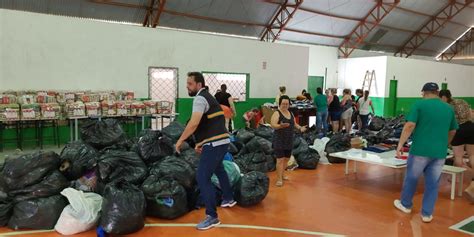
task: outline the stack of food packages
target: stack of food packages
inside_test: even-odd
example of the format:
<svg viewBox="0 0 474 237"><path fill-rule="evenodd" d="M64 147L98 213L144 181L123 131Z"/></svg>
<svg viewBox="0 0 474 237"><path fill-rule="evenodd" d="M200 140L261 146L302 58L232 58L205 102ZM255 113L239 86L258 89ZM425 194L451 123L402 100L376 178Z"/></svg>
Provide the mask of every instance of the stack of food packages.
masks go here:
<svg viewBox="0 0 474 237"><path fill-rule="evenodd" d="M67 117L78 117L85 116L85 104L81 101L76 101L78 102L68 103L66 105L66 111Z"/></svg>
<svg viewBox="0 0 474 237"><path fill-rule="evenodd" d="M162 114L172 114L173 102L165 101L161 101L157 103L157 113Z"/></svg>
<svg viewBox="0 0 474 237"><path fill-rule="evenodd" d="M131 115L133 116L144 115L146 111L146 108L144 103L140 101L133 101L131 105Z"/></svg>
<svg viewBox="0 0 474 237"><path fill-rule="evenodd" d="M45 103L40 105L41 109L41 118L46 119L59 119L61 116L61 111L62 113L61 106L57 103Z"/></svg>
<svg viewBox="0 0 474 237"><path fill-rule="evenodd" d="M119 101L116 103L117 109L117 115L124 116L129 116L131 113L131 103L133 102L127 101Z"/></svg>
<svg viewBox="0 0 474 237"><path fill-rule="evenodd" d="M145 109L145 113L148 114L156 114L157 112L157 102L155 101L147 100L149 101L144 101Z"/></svg>
<svg viewBox="0 0 474 237"><path fill-rule="evenodd" d="M85 104L86 112L87 116L100 116L102 115L101 110L101 106L99 102L88 102L86 103Z"/></svg>
<svg viewBox="0 0 474 237"><path fill-rule="evenodd" d="M20 108L19 104L13 103L9 104L0 104L0 121L11 120L19 120L20 118Z"/></svg>
<svg viewBox="0 0 474 237"><path fill-rule="evenodd" d="M25 120L36 120L41 118L41 114L40 105L36 103L24 103L26 104L21 104L21 118Z"/></svg>
<svg viewBox="0 0 474 237"><path fill-rule="evenodd" d="M109 101L105 100L101 102L102 114L104 116L116 116L117 114L117 107L115 102L113 101Z"/></svg>

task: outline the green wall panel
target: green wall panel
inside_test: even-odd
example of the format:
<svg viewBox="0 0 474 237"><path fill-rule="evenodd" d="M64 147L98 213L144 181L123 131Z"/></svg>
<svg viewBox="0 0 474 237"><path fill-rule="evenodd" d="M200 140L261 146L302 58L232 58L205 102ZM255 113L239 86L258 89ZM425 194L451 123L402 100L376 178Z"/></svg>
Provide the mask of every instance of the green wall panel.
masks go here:
<svg viewBox="0 0 474 237"><path fill-rule="evenodd" d="M273 98L247 98L247 101L243 102L239 102L235 103L237 114L234 120L234 128L241 128L245 126L242 117L245 112L253 108L258 108L265 103L273 103L275 99ZM178 101L178 114L179 112L178 120L183 124L187 122L191 116L192 110L192 104L193 98L179 98Z"/></svg>

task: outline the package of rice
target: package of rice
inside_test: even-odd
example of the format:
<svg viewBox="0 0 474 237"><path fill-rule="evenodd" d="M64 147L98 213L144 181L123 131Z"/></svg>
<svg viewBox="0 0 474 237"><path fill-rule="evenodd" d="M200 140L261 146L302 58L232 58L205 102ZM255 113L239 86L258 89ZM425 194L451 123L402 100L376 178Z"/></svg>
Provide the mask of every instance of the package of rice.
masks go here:
<svg viewBox="0 0 474 237"><path fill-rule="evenodd" d="M16 95L10 94L4 94L0 95L0 104L12 104L17 103L17 99Z"/></svg>
<svg viewBox="0 0 474 237"><path fill-rule="evenodd" d="M97 93L93 93L89 94L90 103L91 102L100 102L100 95Z"/></svg>
<svg viewBox="0 0 474 237"><path fill-rule="evenodd" d="M83 102L79 101L78 102L70 103L66 104L66 109L68 118L69 117L78 117L85 116L85 106Z"/></svg>
<svg viewBox="0 0 474 237"><path fill-rule="evenodd" d="M22 95L21 95L19 99L19 103L23 105L24 104L35 104L37 100L36 97L36 95L28 94L24 94Z"/></svg>
<svg viewBox="0 0 474 237"><path fill-rule="evenodd" d="M66 92L65 95L65 99L67 103L71 103L75 102L75 100L76 96L74 92Z"/></svg>
<svg viewBox="0 0 474 237"><path fill-rule="evenodd" d="M173 110L173 102L165 101L159 101L157 104L157 113L160 114L171 114Z"/></svg>
<svg viewBox="0 0 474 237"><path fill-rule="evenodd" d="M101 110L101 106L99 102L87 102L89 103L85 103L86 112L87 116L100 116L102 115Z"/></svg>
<svg viewBox="0 0 474 237"><path fill-rule="evenodd" d="M144 115L146 111L144 103L140 101L133 101L131 105L131 115L133 116Z"/></svg>
<svg viewBox="0 0 474 237"><path fill-rule="evenodd" d="M44 104L41 104L41 118L46 119L59 119L61 115L61 106L57 103L48 103Z"/></svg>
<svg viewBox="0 0 474 237"><path fill-rule="evenodd" d="M0 104L0 121L12 120L16 120L20 119L20 108L19 104Z"/></svg>
<svg viewBox="0 0 474 237"><path fill-rule="evenodd" d="M131 112L131 103L130 103L126 101L119 101L116 103L117 109L117 115L124 116L129 116Z"/></svg>
<svg viewBox="0 0 474 237"><path fill-rule="evenodd" d="M154 101L148 100L150 101L144 101L145 109L145 113L148 114L156 114L157 112L157 103L158 102Z"/></svg>
<svg viewBox="0 0 474 237"><path fill-rule="evenodd" d="M21 107L21 118L27 120L31 120L40 119L41 117L40 105L35 103L31 104L22 104Z"/></svg>
<svg viewBox="0 0 474 237"><path fill-rule="evenodd" d="M132 91L127 91L125 95L125 100L129 101L133 101L135 97L134 96L134 92Z"/></svg>
<svg viewBox="0 0 474 237"><path fill-rule="evenodd" d="M117 110L116 103L113 101L103 101L101 104L102 111L102 115L105 116L116 116L117 114Z"/></svg>

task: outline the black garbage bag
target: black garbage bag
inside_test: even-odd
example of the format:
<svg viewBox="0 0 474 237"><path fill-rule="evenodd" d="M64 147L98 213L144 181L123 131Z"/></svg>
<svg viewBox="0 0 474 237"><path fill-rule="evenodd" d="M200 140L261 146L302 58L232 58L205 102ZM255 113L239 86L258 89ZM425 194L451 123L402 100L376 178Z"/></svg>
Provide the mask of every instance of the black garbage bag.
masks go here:
<svg viewBox="0 0 474 237"><path fill-rule="evenodd" d="M368 127L369 130L374 131L379 131L383 128L385 124L385 120L381 117L376 116L372 118Z"/></svg>
<svg viewBox="0 0 474 237"><path fill-rule="evenodd" d="M9 196L8 195L9 190L7 184L6 184L2 175L0 175L0 200L3 200L8 199Z"/></svg>
<svg viewBox="0 0 474 237"><path fill-rule="evenodd" d="M310 131L312 132L307 132L303 134L303 138L308 144L312 145L316 139L319 139L319 136L317 132L315 131Z"/></svg>
<svg viewBox="0 0 474 237"><path fill-rule="evenodd" d="M177 141L180 137L184 131L185 128L186 127L177 121L173 121L173 122L169 124L169 125L162 129L163 134L164 134L172 139L174 140L172 141Z"/></svg>
<svg viewBox="0 0 474 237"><path fill-rule="evenodd" d="M107 147L123 142L127 138L118 120L112 119L106 119L101 121L94 121L92 120L88 121L81 126L80 131L81 137L83 141L89 144L95 148L100 150Z"/></svg>
<svg viewBox="0 0 474 237"><path fill-rule="evenodd" d="M170 179L162 179L154 175L150 175L144 182L142 186L143 191L147 202L146 211L147 215L164 219L172 220L184 215L189 211L188 207L187 194L185 188L180 185L177 181Z"/></svg>
<svg viewBox="0 0 474 237"><path fill-rule="evenodd" d="M189 189L193 187L195 182L195 169L192 168L191 164L180 158L172 156L170 156L161 161L162 162L157 162L151 165L150 171L150 175L155 175L160 178L166 178L175 180L186 189Z"/></svg>
<svg viewBox="0 0 474 237"><path fill-rule="evenodd" d="M140 230L144 227L146 208L146 204L145 197L142 191L136 186L126 182L117 182L119 183L108 184L105 188L103 198L100 222L99 225L106 233L114 235L122 235L131 234Z"/></svg>
<svg viewBox="0 0 474 237"><path fill-rule="evenodd" d="M245 144L251 140L255 135L253 131L254 130L248 129L238 129L236 133L236 139L244 144Z"/></svg>
<svg viewBox="0 0 474 237"><path fill-rule="evenodd" d="M81 141L76 141L67 144L63 149L60 155L61 163L60 171L70 180L75 180L81 177L89 170L93 169L97 164L97 160L100 156L96 149L89 145Z"/></svg>
<svg viewBox="0 0 474 237"><path fill-rule="evenodd" d="M103 154L99 159L98 164L98 175L101 182L105 184L112 182L116 182L120 180L124 180L128 182L136 184L140 184L146 177L148 172L147 166L145 164L136 153L132 152L119 151L109 150Z"/></svg>
<svg viewBox="0 0 474 237"><path fill-rule="evenodd" d="M253 171L244 175L236 186L234 197L238 204L243 207L255 205L261 202L265 198L268 193L269 189L269 180L268 176L264 173L255 171Z"/></svg>
<svg viewBox="0 0 474 237"><path fill-rule="evenodd" d="M272 172L276 170L276 161L277 163L275 155L267 155L267 162L266 160L267 168L267 172Z"/></svg>
<svg viewBox="0 0 474 237"><path fill-rule="evenodd" d="M252 153L257 152L263 152L268 155L273 154L272 142L261 137L257 136L256 136L250 140L245 146L248 152Z"/></svg>
<svg viewBox="0 0 474 237"><path fill-rule="evenodd" d="M8 227L15 230L20 229L33 229L48 230L53 229L59 218L63 210L68 203L67 199L61 195L56 195L50 197L34 199L26 201L22 201L16 204L13 209L13 213L8 223Z"/></svg>
<svg viewBox="0 0 474 237"><path fill-rule="evenodd" d="M188 149L190 150L185 150L181 152L178 156L179 159L182 159L192 166L191 167L195 170L198 168L199 164L200 155L194 150L192 149Z"/></svg>
<svg viewBox="0 0 474 237"><path fill-rule="evenodd" d="M246 173L252 171L257 171L262 172L264 173L268 171L267 162L267 155L266 155L262 152L257 152L253 153L250 153L239 156L236 157L235 162L239 167L240 168L242 173Z"/></svg>
<svg viewBox="0 0 474 237"><path fill-rule="evenodd" d="M316 169L319 162L320 157L316 150L314 150L310 148L306 151L301 153L296 156L295 157L296 160L299 167L299 168L306 169Z"/></svg>
<svg viewBox="0 0 474 237"><path fill-rule="evenodd" d="M328 159L330 163L344 163L347 161L344 159L338 158L330 156L329 154L337 152L346 151L350 149L351 149L351 138L349 135L341 134L334 134L330 139L326 145L325 150L328 156Z"/></svg>
<svg viewBox="0 0 474 237"><path fill-rule="evenodd" d="M234 143L230 143L229 146L229 153L232 153L230 154L235 155L239 153L239 149L237 147Z"/></svg>
<svg viewBox="0 0 474 237"><path fill-rule="evenodd" d="M70 186L70 182L58 171L56 170L45 176L43 180L36 184L31 185L21 189L9 191L9 195L13 197L13 201L16 202L24 201L37 198L47 197L59 194L64 189Z"/></svg>
<svg viewBox="0 0 474 237"><path fill-rule="evenodd" d="M168 137L163 135L160 131L152 130L146 130L143 136L140 137L138 143L139 153L143 160L147 163L153 163L173 154L175 149L172 140Z"/></svg>
<svg viewBox="0 0 474 237"><path fill-rule="evenodd" d="M304 139L303 137L297 137L296 140L299 140L298 145L298 146L293 149L292 153L294 156L298 156L301 153L308 151L310 149L308 144Z"/></svg>
<svg viewBox="0 0 474 237"><path fill-rule="evenodd" d="M11 200L5 199L0 199L0 227L6 226L12 214L13 203Z"/></svg>
<svg viewBox="0 0 474 237"><path fill-rule="evenodd" d="M126 138L125 138L114 144L113 145L105 147L101 149L100 150L101 153L106 152L109 150L114 150L127 151L131 151L134 145L134 141L130 139Z"/></svg>
<svg viewBox="0 0 474 237"><path fill-rule="evenodd" d="M272 128L268 126L262 126L264 125L260 126L255 130L255 135L261 137L265 138L266 140L270 140L270 142L273 138L273 134L274 132L273 128Z"/></svg>
<svg viewBox="0 0 474 237"><path fill-rule="evenodd" d="M7 225L12 213L13 204L11 199L8 196L8 188L3 179L3 176L0 176L0 226L4 226Z"/></svg>
<svg viewBox="0 0 474 237"><path fill-rule="evenodd" d="M380 142L379 143L384 141L392 137L394 137L394 129L389 127L385 127L387 128L384 128L376 134L376 136Z"/></svg>
<svg viewBox="0 0 474 237"><path fill-rule="evenodd" d="M34 153L22 155L18 157L14 158L8 158L6 159L3 171L3 177L5 182L7 186L10 190L14 190L21 189L27 186L35 184L41 181L43 177L47 175L50 171L55 170L59 168L60 160L59 155L54 152L46 152L40 151Z"/></svg>

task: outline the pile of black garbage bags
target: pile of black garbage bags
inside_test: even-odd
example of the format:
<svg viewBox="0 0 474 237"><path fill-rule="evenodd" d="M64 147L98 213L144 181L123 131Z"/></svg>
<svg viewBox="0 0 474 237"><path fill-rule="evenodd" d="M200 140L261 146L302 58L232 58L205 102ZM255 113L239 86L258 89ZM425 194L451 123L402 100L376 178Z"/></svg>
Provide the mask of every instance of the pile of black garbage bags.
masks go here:
<svg viewBox="0 0 474 237"><path fill-rule="evenodd" d="M168 219L174 219L204 205L195 178L200 156L194 149L195 144L192 138L186 141L180 154L175 153L174 145L184 130L184 126L175 121L161 131L145 130L136 138L127 138L119 122L113 119L99 121L87 121L80 128L81 140L67 144L59 155L54 152L38 152L8 157L1 168L0 179L0 225L15 229L54 229L63 234L79 233L78 227L83 231L94 229L113 235L123 235L136 232L144 227L146 216ZM243 146L237 148L232 144L229 153L247 157L246 169L242 169L230 159L223 162L234 190L235 199L242 206L258 205L268 195L269 179L266 172L275 168L271 147L266 140L257 139L253 133L252 137L244 142L238 144ZM222 198L217 177L213 177L219 203ZM251 155L251 148L258 148L258 155ZM70 198L72 192L78 192L77 198ZM267 145L263 151L260 146L261 142ZM257 165L263 156L264 165ZM273 168L266 165L270 160L273 164ZM92 210L79 210L88 206ZM251 141L248 147L244 145ZM247 152L240 152L245 148Z"/></svg>

